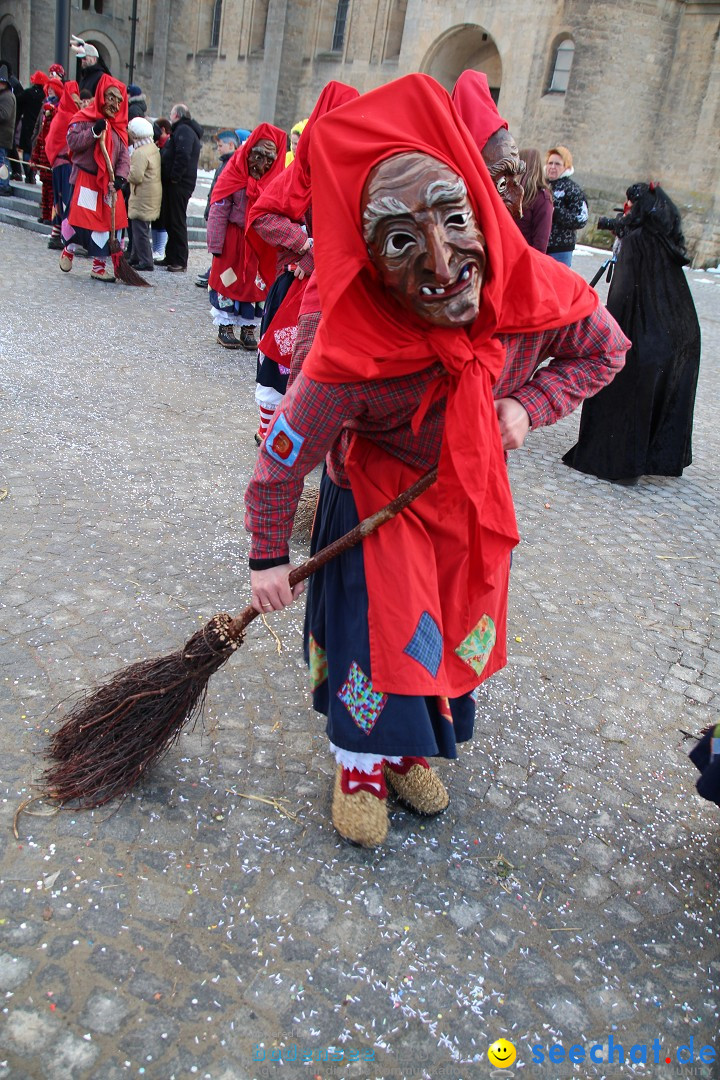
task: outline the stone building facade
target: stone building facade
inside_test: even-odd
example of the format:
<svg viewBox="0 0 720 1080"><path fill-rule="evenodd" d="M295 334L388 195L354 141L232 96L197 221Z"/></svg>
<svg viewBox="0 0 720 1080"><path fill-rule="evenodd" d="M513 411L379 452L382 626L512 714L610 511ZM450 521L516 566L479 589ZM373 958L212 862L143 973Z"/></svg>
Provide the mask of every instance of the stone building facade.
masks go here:
<svg viewBox="0 0 720 1080"><path fill-rule="evenodd" d="M593 214L603 214L622 202L625 186L636 180L653 178L662 182L684 212L685 229L697 266L718 262L720 250L720 0L135 0L137 19L134 78L145 90L152 115L166 114L175 100L188 103L195 117L212 131L221 126L250 128L263 118L287 127L309 113L320 90L331 79L339 79L365 91L414 70L430 73L449 89L464 68L485 70L501 110L520 145L546 148L560 142L573 149L577 179L588 193ZM71 31L95 43L116 76L127 79L133 0L72 0ZM0 47L4 52L18 38L20 78L52 59L54 0L0 0Z"/></svg>

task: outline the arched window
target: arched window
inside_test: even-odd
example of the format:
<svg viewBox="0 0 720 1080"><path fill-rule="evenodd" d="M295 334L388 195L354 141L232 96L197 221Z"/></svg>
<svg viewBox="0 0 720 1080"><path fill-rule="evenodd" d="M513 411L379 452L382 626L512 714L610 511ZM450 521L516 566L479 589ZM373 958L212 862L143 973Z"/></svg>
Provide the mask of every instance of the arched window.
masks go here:
<svg viewBox="0 0 720 1080"><path fill-rule="evenodd" d="M399 56L402 44L407 6L407 0L393 0L390 6L384 59L394 59Z"/></svg>
<svg viewBox="0 0 720 1080"><path fill-rule="evenodd" d="M570 38L566 38L557 45L548 92L563 93L567 91L574 55L575 47L574 43Z"/></svg>
<svg viewBox="0 0 720 1080"><path fill-rule="evenodd" d="M0 57L11 65L11 75L17 75L20 64L20 41L18 33L14 25L10 24L4 27L0 36Z"/></svg>
<svg viewBox="0 0 720 1080"><path fill-rule="evenodd" d="M222 0L214 0L210 40L210 48L218 48L220 39L220 34L222 15Z"/></svg>
<svg viewBox="0 0 720 1080"><path fill-rule="evenodd" d="M349 0L338 0L331 50L334 52L342 52L344 42L349 5Z"/></svg>
<svg viewBox="0 0 720 1080"><path fill-rule="evenodd" d="M268 15L268 0L256 0L253 4L251 28L249 46L249 55L257 55L262 54L264 48Z"/></svg>

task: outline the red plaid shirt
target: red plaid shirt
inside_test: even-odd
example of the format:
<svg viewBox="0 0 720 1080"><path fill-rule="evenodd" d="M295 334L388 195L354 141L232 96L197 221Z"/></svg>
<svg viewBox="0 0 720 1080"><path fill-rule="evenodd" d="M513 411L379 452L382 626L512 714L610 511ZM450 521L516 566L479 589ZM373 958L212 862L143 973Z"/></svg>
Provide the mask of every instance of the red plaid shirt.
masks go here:
<svg viewBox="0 0 720 1080"><path fill-rule="evenodd" d="M351 440L356 433L368 438L399 459L425 472L439 460L444 423L445 399L438 400L428 409L417 436L410 430L413 417L429 385L445 372L440 362L413 375L401 378L338 384L314 382L301 371L276 412L271 429L261 449L246 495L246 528L252 535L250 555L251 567L258 569L288 561L289 536L305 476L327 456L328 475L339 486L350 487L343 463ZM552 424L575 409L580 402L606 385L621 367L630 344L606 310L600 306L589 317L567 327L535 333L501 336L506 352L505 367L493 391L496 398L513 396L527 409L533 428ZM553 358L548 367L540 367L549 357Z"/></svg>
<svg viewBox="0 0 720 1080"><path fill-rule="evenodd" d="M289 264L298 265L307 275L311 273L314 265L314 258L312 248L302 255L299 254L307 241L308 237L307 232L298 224L279 214L264 214L256 219L251 226L266 243L278 249L277 276L281 274Z"/></svg>

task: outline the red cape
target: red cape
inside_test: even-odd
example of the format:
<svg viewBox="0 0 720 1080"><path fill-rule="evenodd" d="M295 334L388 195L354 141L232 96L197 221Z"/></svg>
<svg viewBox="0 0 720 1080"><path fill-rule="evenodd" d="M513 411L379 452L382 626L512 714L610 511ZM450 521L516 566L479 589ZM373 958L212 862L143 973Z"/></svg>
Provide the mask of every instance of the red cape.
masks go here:
<svg viewBox="0 0 720 1080"><path fill-rule="evenodd" d="M213 257L209 284L220 293L233 299L250 302L264 300L275 273L275 251L270 245L260 242L255 250L249 249L247 242L247 213L245 229L228 221L222 255ZM242 189L246 190L248 211L264 189L283 168L286 136L284 131L268 123L261 123L251 134L244 144L237 149L220 174L213 189L210 203L214 204ZM262 139L271 141L277 149L277 156L268 172L258 181L248 174L247 154Z"/></svg>
<svg viewBox="0 0 720 1080"><path fill-rule="evenodd" d="M111 76L104 74L99 80L96 88L94 100L84 108L76 112L69 122L68 127L73 123L82 122L93 122L100 119L105 119L108 126L127 147L128 143L128 108L127 89L125 85ZM106 193L108 188L109 176L105 160L100 143L97 138L94 150L94 158L97 165L97 183L99 191ZM108 120L102 111L105 91L112 86L121 92L122 102L119 111L112 120ZM112 160L109 141L107 145L109 154Z"/></svg>
<svg viewBox="0 0 720 1080"><path fill-rule="evenodd" d="M215 203L241 189L246 188L249 203L254 203L278 174L283 171L283 155L286 142L285 131L269 123L261 123L251 133L247 140L234 153L221 172L213 188L211 203ZM277 156L271 167L259 181L249 175L247 165L248 152L262 140L268 140L274 144L278 152Z"/></svg>
<svg viewBox="0 0 720 1080"><path fill-rule="evenodd" d="M71 96L80 94L77 81L68 81L63 86L62 94L46 140L45 148L50 164L53 165L58 155L65 147L68 127L71 120L77 113L77 106Z"/></svg>
<svg viewBox="0 0 720 1080"><path fill-rule="evenodd" d="M384 692L457 694L465 692L503 664L508 555L518 538L507 474L492 397L492 385L504 366L504 349L497 335L563 326L589 314L599 302L596 294L574 272L529 248L496 191L477 146L444 89L427 75L410 75L371 92L320 119L311 140L316 269L323 319L302 371L312 379L332 383L402 377L441 362L443 370L420 407L416 425L433 402L446 397L445 427L437 485L410 508L363 543L368 586L373 685ZM361 196L368 175L376 163L402 152L420 152L436 158L462 177L488 247L480 314L469 329L436 328L399 306L380 284L368 256L360 221ZM357 440L346 465L361 518L396 495L412 476L413 470L366 440ZM427 611L440 629L445 644L442 664L434 682L404 650L423 611ZM496 644L481 674L455 651L482 625L478 640L487 641L488 618Z"/></svg>
<svg viewBox="0 0 720 1080"><path fill-rule="evenodd" d="M319 118L341 105L358 97L358 92L354 87L332 80L323 89L300 137L294 160L263 193L262 197L255 202L247 222L248 229L257 218L267 213L280 214L297 223L301 223L311 203L311 183L309 153L310 138L315 124ZM255 246L257 234L251 229L249 242Z"/></svg>
<svg viewBox="0 0 720 1080"><path fill-rule="evenodd" d="M482 72L471 70L464 70L459 77L452 92L452 99L458 113L472 134L478 147L482 149L493 134L501 128L508 129L508 124L500 115L490 92L487 76Z"/></svg>

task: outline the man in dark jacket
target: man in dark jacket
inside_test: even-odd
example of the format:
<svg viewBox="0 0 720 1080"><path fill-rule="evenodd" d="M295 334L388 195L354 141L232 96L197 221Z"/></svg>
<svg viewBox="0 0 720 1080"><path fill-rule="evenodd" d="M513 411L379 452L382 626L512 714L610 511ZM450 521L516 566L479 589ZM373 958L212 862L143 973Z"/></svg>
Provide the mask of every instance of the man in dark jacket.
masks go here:
<svg viewBox="0 0 720 1080"><path fill-rule="evenodd" d="M10 192L10 185L11 163L7 160L11 155L14 135L16 116L16 100L10 82L9 68L7 64L0 63L0 193Z"/></svg>
<svg viewBox="0 0 720 1080"><path fill-rule="evenodd" d="M33 133L45 96L43 80L45 77L42 72L36 72L31 78L31 85L21 92L17 100L17 112L16 121L19 125L18 147L25 162L23 166L26 183L35 184L35 171L29 163L33 147Z"/></svg>
<svg viewBox="0 0 720 1080"><path fill-rule="evenodd" d="M188 254L187 223L187 205L195 187L203 128L191 118L190 110L183 104L177 104L172 109L169 117L172 127L171 135L161 152L161 169L163 189L161 219L168 236L164 259L157 265L163 265L169 272L183 272L187 270Z"/></svg>
<svg viewBox="0 0 720 1080"><path fill-rule="evenodd" d="M73 36L71 46L77 57L81 62L81 71L78 78L79 91L87 90L94 97L97 85L103 74L112 74L100 55L96 47L91 44Z"/></svg>

